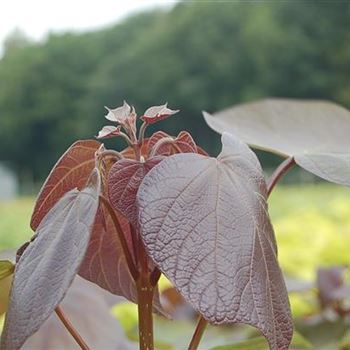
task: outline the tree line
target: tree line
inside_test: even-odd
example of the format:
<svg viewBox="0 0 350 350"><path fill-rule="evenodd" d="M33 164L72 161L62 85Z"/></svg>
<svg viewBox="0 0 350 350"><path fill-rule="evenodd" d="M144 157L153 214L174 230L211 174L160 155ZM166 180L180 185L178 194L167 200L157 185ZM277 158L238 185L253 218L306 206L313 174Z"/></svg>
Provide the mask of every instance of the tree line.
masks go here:
<svg viewBox="0 0 350 350"><path fill-rule="evenodd" d="M149 106L168 102L171 108L180 109L182 113L163 123L165 131L175 135L183 129L190 130L199 145L216 154L219 150L219 138L205 124L201 115L202 109L211 112L239 103L268 96L331 99L350 108L350 2L321 2L308 0L304 1L258 2L181 2L169 10L154 10L137 14L111 27L81 34L51 34L44 43L33 42L18 34L7 39L3 56L0 62L0 160L8 160L19 173L31 172L37 180L45 177L59 155L77 138L92 138L105 123L103 106L116 107L125 99L141 113ZM265 162L272 162L271 156L260 154Z"/></svg>

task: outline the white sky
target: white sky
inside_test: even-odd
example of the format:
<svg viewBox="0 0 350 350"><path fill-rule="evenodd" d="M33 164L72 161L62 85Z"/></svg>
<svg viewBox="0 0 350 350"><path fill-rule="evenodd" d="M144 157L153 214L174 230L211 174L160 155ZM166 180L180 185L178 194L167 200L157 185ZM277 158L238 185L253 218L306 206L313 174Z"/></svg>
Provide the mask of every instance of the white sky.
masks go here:
<svg viewBox="0 0 350 350"><path fill-rule="evenodd" d="M58 32L70 30L79 31L84 30L88 30L114 23L132 13L141 11L148 8L163 6L170 6L177 1L171 0L66 0L0 0L0 52L4 40L8 34L16 28L18 28L25 32L29 37L38 40L43 39L48 32Z"/></svg>

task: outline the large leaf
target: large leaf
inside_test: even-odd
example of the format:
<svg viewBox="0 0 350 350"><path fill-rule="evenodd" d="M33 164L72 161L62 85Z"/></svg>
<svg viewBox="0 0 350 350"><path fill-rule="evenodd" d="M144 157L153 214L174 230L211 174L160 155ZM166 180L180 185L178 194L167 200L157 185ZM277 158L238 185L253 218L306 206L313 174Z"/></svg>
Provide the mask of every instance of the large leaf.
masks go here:
<svg viewBox="0 0 350 350"><path fill-rule="evenodd" d="M98 141L91 140L76 141L63 155L56 164L49 175L38 196L31 220L31 229L36 230L42 219L65 193L75 188L81 189L85 186L86 182L92 171L95 165L95 153L101 145Z"/></svg>
<svg viewBox="0 0 350 350"><path fill-rule="evenodd" d="M204 112L205 120L211 128L220 133L227 131L234 134L243 141L255 147L285 156L293 156L297 164L309 171L329 181L350 186L350 140L349 136L350 124L350 112L342 107L328 101L306 101L287 99L268 99L240 105L216 113L212 116Z"/></svg>
<svg viewBox="0 0 350 350"><path fill-rule="evenodd" d="M119 233L106 209L100 204L94 225L93 231L85 257L79 271L79 275L114 294L122 296L133 302L137 302L137 295L136 286L129 270L119 237ZM120 220L121 228L124 232L129 232L125 224L125 220ZM129 240L129 248L132 253L131 244Z"/></svg>
<svg viewBox="0 0 350 350"><path fill-rule="evenodd" d="M143 240L150 256L191 305L209 321L216 324L240 322L250 324L260 329L270 343L271 349L278 350L287 349L292 336L292 324L287 293L282 274L278 264L274 234L267 211L266 196L266 186L260 165L254 154L247 146L228 134L222 136L223 150L217 159L194 154L178 154L165 159L148 173L139 189L138 198L140 227Z"/></svg>
<svg viewBox="0 0 350 350"><path fill-rule="evenodd" d="M110 171L108 181L108 193L110 202L115 209L119 211L128 218L128 220L136 226L137 222L136 194L145 175L157 164L164 158L159 156L148 159L144 162L140 162L136 160L128 159L123 159L114 164Z"/></svg>
<svg viewBox="0 0 350 350"><path fill-rule="evenodd" d="M65 297L60 305L68 318L91 349L102 350L137 349L136 343L131 343L126 337L120 325L116 319L112 317L109 306L105 298L107 293L93 284L81 278L77 277L69 289ZM80 348L71 335L63 325L54 312L45 322L35 334L26 341L21 350L79 350Z"/></svg>
<svg viewBox="0 0 350 350"><path fill-rule="evenodd" d="M50 315L63 298L79 268L87 248L94 219L98 206L101 181L99 173L96 169L91 176L88 186L81 191L71 190L48 212L37 229L37 237L25 250L16 266L9 305L0 347L1 350L15 350L20 348L27 338L37 331L42 324Z"/></svg>

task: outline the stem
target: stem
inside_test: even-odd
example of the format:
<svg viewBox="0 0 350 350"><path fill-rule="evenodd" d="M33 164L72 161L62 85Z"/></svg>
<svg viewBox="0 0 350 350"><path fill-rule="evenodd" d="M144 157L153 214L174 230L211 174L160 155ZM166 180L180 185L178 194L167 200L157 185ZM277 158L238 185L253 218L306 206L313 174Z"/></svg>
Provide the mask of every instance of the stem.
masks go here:
<svg viewBox="0 0 350 350"><path fill-rule="evenodd" d="M140 350L154 350L153 329L153 303L154 287L151 283L147 257L144 247L141 241L139 239L139 246L138 244L139 253L139 257L141 272L140 277L137 282L138 306L139 332L139 338Z"/></svg>
<svg viewBox="0 0 350 350"><path fill-rule="evenodd" d="M144 141L145 132L148 126L148 123L144 122L143 122L139 130L139 135L138 140L141 145L142 145L143 139Z"/></svg>
<svg viewBox="0 0 350 350"><path fill-rule="evenodd" d="M205 330L208 323L202 316L200 316L198 321L196 329L191 340L191 342L188 348L188 350L196 350L198 347L203 335Z"/></svg>
<svg viewBox="0 0 350 350"><path fill-rule="evenodd" d="M124 158L122 154L120 152L113 150L105 150L100 153L99 153L97 158L100 159L104 158L102 157L110 156L114 157L118 161Z"/></svg>
<svg viewBox="0 0 350 350"><path fill-rule="evenodd" d="M73 326L72 324L66 316L60 306L57 306L55 310L56 313L59 318L65 327L79 345L81 349L86 350L90 350L90 349L86 343L84 341L78 332Z"/></svg>
<svg viewBox="0 0 350 350"><path fill-rule="evenodd" d="M169 137L164 137L156 142L152 149L151 153L150 154L150 158L154 156L161 147L165 145L169 145L175 148L178 153L181 153L181 150L175 142L173 138Z"/></svg>
<svg viewBox="0 0 350 350"><path fill-rule="evenodd" d="M115 212L110 205L108 201L104 196L100 195L100 199L108 211L111 217L117 231L120 241L126 260L129 270L132 276L135 281L139 278L139 274L137 270L132 256L129 250L129 248L122 229L118 218Z"/></svg>
<svg viewBox="0 0 350 350"><path fill-rule="evenodd" d="M289 157L282 162L276 169L271 176L268 181L267 188L267 196L269 196L277 183L287 172L292 166L296 164L293 157ZM196 350L198 347L202 337L205 329L208 323L202 316L200 316L197 325L196 329L194 333L190 344L188 350Z"/></svg>
<svg viewBox="0 0 350 350"><path fill-rule="evenodd" d="M296 164L295 161L293 157L288 157L290 158L285 159L276 169L271 176L268 181L267 188L267 195L269 196L273 189L277 183L282 177L292 166Z"/></svg>

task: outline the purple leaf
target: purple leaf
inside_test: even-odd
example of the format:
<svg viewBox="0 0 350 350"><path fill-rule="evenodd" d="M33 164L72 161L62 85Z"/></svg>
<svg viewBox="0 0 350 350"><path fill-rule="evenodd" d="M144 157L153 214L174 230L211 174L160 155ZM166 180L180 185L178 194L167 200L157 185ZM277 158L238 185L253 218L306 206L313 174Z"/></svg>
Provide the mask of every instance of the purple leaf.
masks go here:
<svg viewBox="0 0 350 350"><path fill-rule="evenodd" d="M51 314L64 297L78 270L87 248L93 223L98 206L101 182L99 172L95 169L92 174L88 185L82 191L72 190L65 195L48 213L41 222L37 230L38 236L25 250L16 266L10 299L10 303L1 340L0 350L18 350L29 337L38 330L43 323Z"/></svg>
<svg viewBox="0 0 350 350"><path fill-rule="evenodd" d="M111 315L109 305L106 299L110 297L100 288L89 282L77 277L69 289L65 297L60 305L68 318L91 349L101 350L136 349L136 344L128 341L118 321ZM54 312L45 322L35 334L26 341L21 350L79 350L80 348L71 335L62 324ZM115 303L119 301L114 296Z"/></svg>
<svg viewBox="0 0 350 350"><path fill-rule="evenodd" d="M149 171L153 167L161 161L164 157L153 157L144 162L140 162L136 160L128 159L123 159L114 164L109 173L108 186L108 192L111 205L117 210L127 217L130 222L136 226L137 220L136 195L140 185L144 177Z"/></svg>
<svg viewBox="0 0 350 350"><path fill-rule="evenodd" d="M93 231L85 257L79 271L79 275L90 281L95 283L104 289L114 294L122 296L133 302L137 302L137 292L135 283L130 273L122 247L117 230L107 210L100 204L94 225ZM129 229L129 223L118 215L123 233L126 237L129 244L129 249L132 253L131 239Z"/></svg>
<svg viewBox="0 0 350 350"><path fill-rule="evenodd" d="M350 186L350 140L349 136L350 124L350 112L337 104L325 101L307 101L288 99L268 99L240 105L216 113L212 116L204 111L204 118L211 128L220 133L227 131L232 133L251 146L285 156L294 157L297 164L308 171L329 181L344 185Z"/></svg>
<svg viewBox="0 0 350 350"><path fill-rule="evenodd" d="M149 255L190 304L209 321L215 324L228 323L245 323L255 326L264 334L273 350L287 349L292 337L293 328L286 288L277 260L277 251L273 230L268 216L266 200L266 185L260 165L254 153L245 145L226 132L222 138L223 150L217 159L194 154L179 154L166 158L146 175L138 193L139 217L141 234Z"/></svg>

